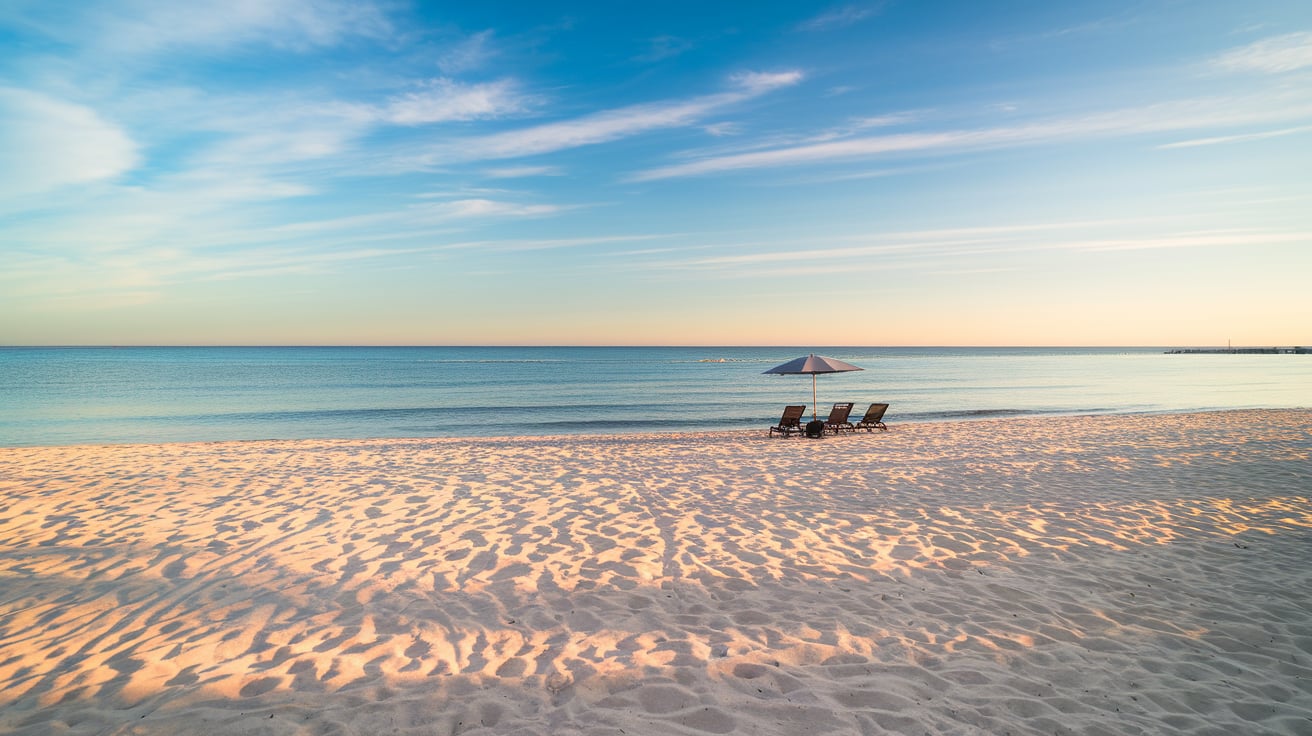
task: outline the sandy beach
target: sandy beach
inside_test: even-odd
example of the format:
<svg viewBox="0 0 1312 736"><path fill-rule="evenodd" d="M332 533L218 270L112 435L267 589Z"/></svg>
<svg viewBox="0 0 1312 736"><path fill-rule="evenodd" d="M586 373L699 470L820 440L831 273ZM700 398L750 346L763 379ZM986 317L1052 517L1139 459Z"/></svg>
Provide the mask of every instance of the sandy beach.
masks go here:
<svg viewBox="0 0 1312 736"><path fill-rule="evenodd" d="M890 431L820 440L768 438L760 432L490 439L324 440L0 449L0 734L1312 734L1312 410L1265 410L1190 414L1039 418L901 425L890 411Z"/></svg>

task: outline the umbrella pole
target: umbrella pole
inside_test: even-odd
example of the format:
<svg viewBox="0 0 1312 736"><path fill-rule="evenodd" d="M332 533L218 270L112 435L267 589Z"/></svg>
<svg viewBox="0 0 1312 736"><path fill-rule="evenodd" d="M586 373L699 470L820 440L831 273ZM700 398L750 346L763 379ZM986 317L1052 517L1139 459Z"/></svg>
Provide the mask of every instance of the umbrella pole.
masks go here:
<svg viewBox="0 0 1312 736"><path fill-rule="evenodd" d="M816 374L812 372L813 382L813 421L817 421L818 407L816 401Z"/></svg>

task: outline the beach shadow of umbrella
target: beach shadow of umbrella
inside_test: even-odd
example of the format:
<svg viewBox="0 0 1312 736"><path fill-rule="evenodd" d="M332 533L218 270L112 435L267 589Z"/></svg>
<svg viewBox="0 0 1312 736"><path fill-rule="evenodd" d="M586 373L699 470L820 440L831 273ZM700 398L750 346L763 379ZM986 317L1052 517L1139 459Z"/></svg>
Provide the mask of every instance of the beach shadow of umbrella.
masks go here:
<svg viewBox="0 0 1312 736"><path fill-rule="evenodd" d="M763 374L786 375L811 375L813 379L813 421L817 421L816 388L816 376L820 374L860 371L865 369L833 358L811 354L781 364L763 372Z"/></svg>

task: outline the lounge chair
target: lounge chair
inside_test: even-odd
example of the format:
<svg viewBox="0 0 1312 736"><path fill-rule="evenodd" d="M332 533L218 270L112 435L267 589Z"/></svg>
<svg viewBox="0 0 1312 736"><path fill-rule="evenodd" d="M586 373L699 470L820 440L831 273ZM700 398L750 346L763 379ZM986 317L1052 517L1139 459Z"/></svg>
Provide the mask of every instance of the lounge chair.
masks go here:
<svg viewBox="0 0 1312 736"><path fill-rule="evenodd" d="M832 408L828 418L824 422L825 430L836 434L842 431L855 431L855 427L848 419L850 412L853 407L853 403L850 402L846 403L835 403Z"/></svg>
<svg viewBox="0 0 1312 736"><path fill-rule="evenodd" d="M778 425L769 428L769 435L772 436L777 432L785 436L789 436L794 433L800 434L802 431L800 421L806 409L806 405L788 405L785 409Z"/></svg>
<svg viewBox="0 0 1312 736"><path fill-rule="evenodd" d="M889 404L885 403L872 403L869 407L862 419L855 424L855 429L866 429L869 433L875 429L887 431L887 427L882 420L885 413L888 408Z"/></svg>

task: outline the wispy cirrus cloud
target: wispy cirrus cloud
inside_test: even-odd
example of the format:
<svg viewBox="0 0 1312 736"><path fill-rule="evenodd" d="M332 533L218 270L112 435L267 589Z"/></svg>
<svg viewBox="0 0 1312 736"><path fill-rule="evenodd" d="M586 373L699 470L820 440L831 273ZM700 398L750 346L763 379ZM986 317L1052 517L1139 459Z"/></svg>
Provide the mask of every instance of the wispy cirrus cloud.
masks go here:
<svg viewBox="0 0 1312 736"><path fill-rule="evenodd" d="M1000 143L1005 139L1021 138L1020 132L1003 129L973 131L965 130L936 133L905 134L824 142L696 159L691 161L639 171L629 176L627 180L637 182L706 175L749 169L769 168L841 161L892 153L954 148Z"/></svg>
<svg viewBox="0 0 1312 736"><path fill-rule="evenodd" d="M488 251L528 251L579 248L666 240L678 234L643 234L641 235L616 235L570 238L538 239L511 239L464 241L442 245L440 250L461 250L474 249Z"/></svg>
<svg viewBox="0 0 1312 736"><path fill-rule="evenodd" d="M547 204L526 204L478 198L456 200L435 207L436 213L444 216L461 218L478 217L515 217L538 216L553 214L561 210L560 206Z"/></svg>
<svg viewBox="0 0 1312 736"><path fill-rule="evenodd" d="M847 5L826 11L799 24L798 29L805 31L821 31L850 26L876 14L877 8L870 5Z"/></svg>
<svg viewBox="0 0 1312 736"><path fill-rule="evenodd" d="M140 160L139 146L124 129L106 120L93 109L26 90L0 87L0 119L4 120L5 133L0 138L0 197L46 192L68 184L82 184L112 179L132 169Z"/></svg>
<svg viewBox="0 0 1312 736"><path fill-rule="evenodd" d="M201 178L290 176L308 163L317 166L351 150L357 141L384 122L385 109L371 105L321 99L292 92L273 98L257 94L205 94L197 90L177 90L169 96L153 95L142 101L124 100L111 103L129 111L144 139L162 150L151 159L152 181L171 180L175 177ZM162 111L150 117L152 109Z"/></svg>
<svg viewBox="0 0 1312 736"><path fill-rule="evenodd" d="M1155 237L1118 238L1077 240L1052 246L1073 250L1096 251L1148 250L1176 248L1223 247L1240 247L1292 243L1312 243L1312 232L1275 231L1255 229L1212 233L1204 232L1170 233Z"/></svg>
<svg viewBox="0 0 1312 736"><path fill-rule="evenodd" d="M1215 65L1228 70L1270 73L1285 73L1312 66L1312 32L1297 32L1272 37L1226 52L1213 61Z"/></svg>
<svg viewBox="0 0 1312 736"><path fill-rule="evenodd" d="M1124 109L1076 117L1054 118L1016 125L919 132L827 140L727 155L713 155L637 172L629 176L628 181L649 181L753 169L841 162L890 154L971 150L1145 134L1305 119L1312 117L1312 96L1303 91L1235 97L1180 100L1145 107Z"/></svg>
<svg viewBox="0 0 1312 736"><path fill-rule="evenodd" d="M742 73L731 78L733 90L681 100L639 104L600 112L578 118L462 140L432 148L420 155L407 154L407 159L428 166L452 162L514 158L541 154L608 142L654 130L691 125L718 111L772 91L797 84L804 77L800 71Z"/></svg>
<svg viewBox="0 0 1312 736"><path fill-rule="evenodd" d="M997 38L990 41L989 46L997 50L1004 50L1019 47L1025 47L1065 40L1074 37L1106 34L1142 22L1132 13L1099 18L1074 24L1048 28L1032 33L1025 33Z"/></svg>
<svg viewBox="0 0 1312 736"><path fill-rule="evenodd" d="M183 4L167 0L131 0L127 2L65 3L27 2L10 3L0 13L0 21L5 19L76 50L76 57L96 59L102 65L118 66L149 55L182 50L211 50L256 45L299 52L328 47L350 38L388 39L396 32L383 7L369 0L194 0Z"/></svg>
<svg viewBox="0 0 1312 736"><path fill-rule="evenodd" d="M926 114L922 111L904 111L857 118L848 121L843 124L821 131L806 137L805 142L816 143L846 138L850 137L859 133L875 129L905 126L923 119Z"/></svg>
<svg viewBox="0 0 1312 736"><path fill-rule="evenodd" d="M357 214L272 224L252 212L231 209L208 196L210 190L187 191L171 187L167 194L137 189L120 191L54 224L37 221L8 228L6 237L23 246L8 254L6 269L0 269L0 282L7 291L21 290L47 300L66 294L124 292L148 299L170 284L340 271L360 264L450 250L456 234L493 221L549 217L569 208L556 204L487 197L464 197L449 201L409 203L386 210L367 210ZM530 246L516 242L505 245L507 250Z"/></svg>
<svg viewBox="0 0 1312 736"><path fill-rule="evenodd" d="M275 247L244 248L225 251L159 248L148 248L86 254L78 259L34 257L21 261L12 273L0 273L0 282L13 278L8 287L28 293L33 301L58 306L86 303L108 308L149 303L161 299L165 290L176 285L330 273L360 268L362 264L434 252L432 247L405 248L351 247L326 250L316 244L291 245L280 243Z"/></svg>
<svg viewBox="0 0 1312 736"><path fill-rule="evenodd" d="M738 134L741 129L741 124L733 122L718 122L703 126L703 130L710 135L716 137L730 136Z"/></svg>
<svg viewBox="0 0 1312 736"><path fill-rule="evenodd" d="M777 89L794 85L803 80L802 72L794 70L779 72L743 72L730 77L731 83L743 89L749 97L766 93ZM730 92L728 96L734 96ZM731 101L738 101L739 98Z"/></svg>
<svg viewBox="0 0 1312 736"><path fill-rule="evenodd" d="M26 89L7 88L0 99L5 131L0 137L0 191L12 194L47 191L60 186L105 181L132 169L138 171L137 187L178 186L189 192L209 181L226 202L230 193L243 191L290 196L319 189L325 175L358 174L367 168L367 157L358 156L371 134L380 130L519 116L537 103L514 79L470 82L444 77L415 81L415 40L397 34L387 13L398 8L363 0L200 0L182 5L166 0L130 0L124 4L98 3L55 8L47 3L19 3L0 12L0 27L19 27L44 39L45 47L67 51L19 69ZM336 64L339 52L349 58L363 47L366 57L383 47L405 51L395 61L334 76L342 84L326 87L282 76L274 69L251 84L240 78L230 85L223 59L273 52L279 59L321 58ZM439 59L438 68L466 69L490 55L490 31L452 42L453 49ZM159 79L152 53L169 58L168 67L188 70Z"/></svg>
<svg viewBox="0 0 1312 736"><path fill-rule="evenodd" d="M427 81L420 90L406 93L392 100L381 112L381 117L388 122L404 125L414 125L453 121L464 121L499 117L525 111L529 98L519 92L515 83L510 80L473 84L465 84L444 78Z"/></svg>
<svg viewBox="0 0 1312 736"><path fill-rule="evenodd" d="M1265 139L1279 137L1312 131L1312 126L1299 126L1295 127L1243 134L1193 139L1160 145L1156 148L1163 149L1184 148L1223 144Z"/></svg>
<svg viewBox="0 0 1312 736"><path fill-rule="evenodd" d="M690 40L670 35L661 35L649 39L645 50L634 57L635 62L652 63L679 56L694 48L695 44Z"/></svg>
<svg viewBox="0 0 1312 736"><path fill-rule="evenodd" d="M944 267L974 269L971 259L985 259L984 264L1004 255L1065 252L1094 254L1127 251L1202 248L1239 248L1312 242L1312 231L1257 228L1172 229L1179 218L1160 217L1025 224L869 234L832 240L827 247L817 247L814 237L797 244L771 242L726 245L713 250L731 249L738 252L645 262L643 268L698 273L716 277L743 278L780 275L841 273L896 268L912 268L937 272Z"/></svg>
<svg viewBox="0 0 1312 736"><path fill-rule="evenodd" d="M438 68L445 74L452 75L480 68L496 55L492 42L494 35L493 30L484 30L448 45L436 61Z"/></svg>
<svg viewBox="0 0 1312 736"><path fill-rule="evenodd" d="M375 3L340 0L199 0L182 4L165 0L143 0L135 5L134 12L89 11L99 22L87 26L98 31L91 43L118 53L137 54L181 47L220 47L250 43L261 43L279 47L297 49L332 45L347 37L358 36L380 38L391 34L393 29L385 14Z"/></svg>
<svg viewBox="0 0 1312 736"><path fill-rule="evenodd" d="M507 198L465 196L445 201L423 201L385 210L369 212L362 214L306 220L284 224L268 230L273 237L298 236L322 233L345 234L379 232L386 230L397 230L403 237L408 236L405 228L424 227L451 223L460 220L539 217L558 213L568 208L562 205L518 202ZM424 200L438 200L438 197L419 197Z"/></svg>
<svg viewBox="0 0 1312 736"><path fill-rule="evenodd" d="M496 179L519 178L550 176L562 176L565 172L560 167L552 166L518 166L514 167L497 167L484 170L483 174L488 177Z"/></svg>

